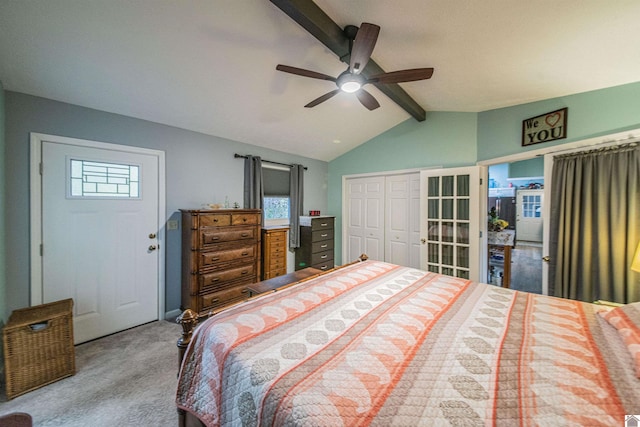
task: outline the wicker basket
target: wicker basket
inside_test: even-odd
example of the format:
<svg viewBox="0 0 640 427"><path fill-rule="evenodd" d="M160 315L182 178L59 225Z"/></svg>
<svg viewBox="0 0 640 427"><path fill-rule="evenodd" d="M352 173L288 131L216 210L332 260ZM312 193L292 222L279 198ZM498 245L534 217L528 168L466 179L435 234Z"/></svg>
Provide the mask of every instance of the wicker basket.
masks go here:
<svg viewBox="0 0 640 427"><path fill-rule="evenodd" d="M72 309L73 303L72 298L55 302L13 311L6 325L3 329L3 341L5 361L6 387L6 396L10 399L45 385L75 374L75 356L73 334Z"/></svg>

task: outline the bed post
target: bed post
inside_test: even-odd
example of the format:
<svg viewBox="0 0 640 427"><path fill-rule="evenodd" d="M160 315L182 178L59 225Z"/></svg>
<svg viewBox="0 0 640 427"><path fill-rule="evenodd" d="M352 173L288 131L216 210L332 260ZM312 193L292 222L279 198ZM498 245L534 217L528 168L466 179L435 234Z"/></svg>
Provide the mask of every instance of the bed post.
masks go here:
<svg viewBox="0 0 640 427"><path fill-rule="evenodd" d="M177 346L179 351L179 369L180 369L185 352L192 338L194 328L198 322L198 316L192 309L186 309L175 321L182 326L183 330L181 336L177 342Z"/></svg>

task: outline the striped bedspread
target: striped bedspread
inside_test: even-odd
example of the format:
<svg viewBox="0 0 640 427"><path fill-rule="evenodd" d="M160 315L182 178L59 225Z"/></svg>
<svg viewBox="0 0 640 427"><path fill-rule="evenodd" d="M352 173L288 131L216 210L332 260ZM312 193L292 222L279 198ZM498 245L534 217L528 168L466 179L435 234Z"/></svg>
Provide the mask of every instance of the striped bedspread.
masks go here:
<svg viewBox="0 0 640 427"><path fill-rule="evenodd" d="M613 327L596 314L598 306L515 291L371 260L349 266L318 278L250 301L214 316L199 327L185 357L178 385L177 406L194 414L207 425L323 426L514 425L599 425L606 426L623 425L625 414L640 414L640 379L635 377L630 355Z"/></svg>

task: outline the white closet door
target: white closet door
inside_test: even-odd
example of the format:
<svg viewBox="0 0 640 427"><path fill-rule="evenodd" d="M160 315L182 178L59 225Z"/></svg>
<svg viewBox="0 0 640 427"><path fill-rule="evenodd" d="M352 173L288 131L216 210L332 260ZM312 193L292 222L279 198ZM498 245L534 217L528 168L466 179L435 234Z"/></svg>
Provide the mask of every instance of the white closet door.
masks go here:
<svg viewBox="0 0 640 427"><path fill-rule="evenodd" d="M419 223L419 173L386 176L385 209L385 261L404 266L419 267L420 240Z"/></svg>
<svg viewBox="0 0 640 427"><path fill-rule="evenodd" d="M364 178L346 179L346 202L347 206L345 222L346 230L346 263L355 260L363 253L373 260L384 260L384 177L368 177Z"/></svg>

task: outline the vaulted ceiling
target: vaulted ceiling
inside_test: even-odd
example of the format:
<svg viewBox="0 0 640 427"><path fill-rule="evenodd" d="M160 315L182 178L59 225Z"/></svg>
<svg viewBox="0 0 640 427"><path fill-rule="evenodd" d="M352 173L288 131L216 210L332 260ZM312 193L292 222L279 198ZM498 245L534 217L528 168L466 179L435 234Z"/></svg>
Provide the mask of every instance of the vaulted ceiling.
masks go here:
<svg viewBox="0 0 640 427"><path fill-rule="evenodd" d="M0 79L6 89L129 116L327 161L413 117L373 86L366 86L382 107L368 112L352 94L341 93L314 108L303 108L306 103L335 88L334 82L311 79L275 71L278 63L338 76L346 67L335 54L269 0L0 0ZM638 0L485 1L449 0L316 0L317 5L340 27L370 22L382 27L371 59L385 71L422 67L435 67L433 78L399 85L426 113L427 124L430 110L476 112L639 81L640 59L640 31L636 30L640 9Z"/></svg>

